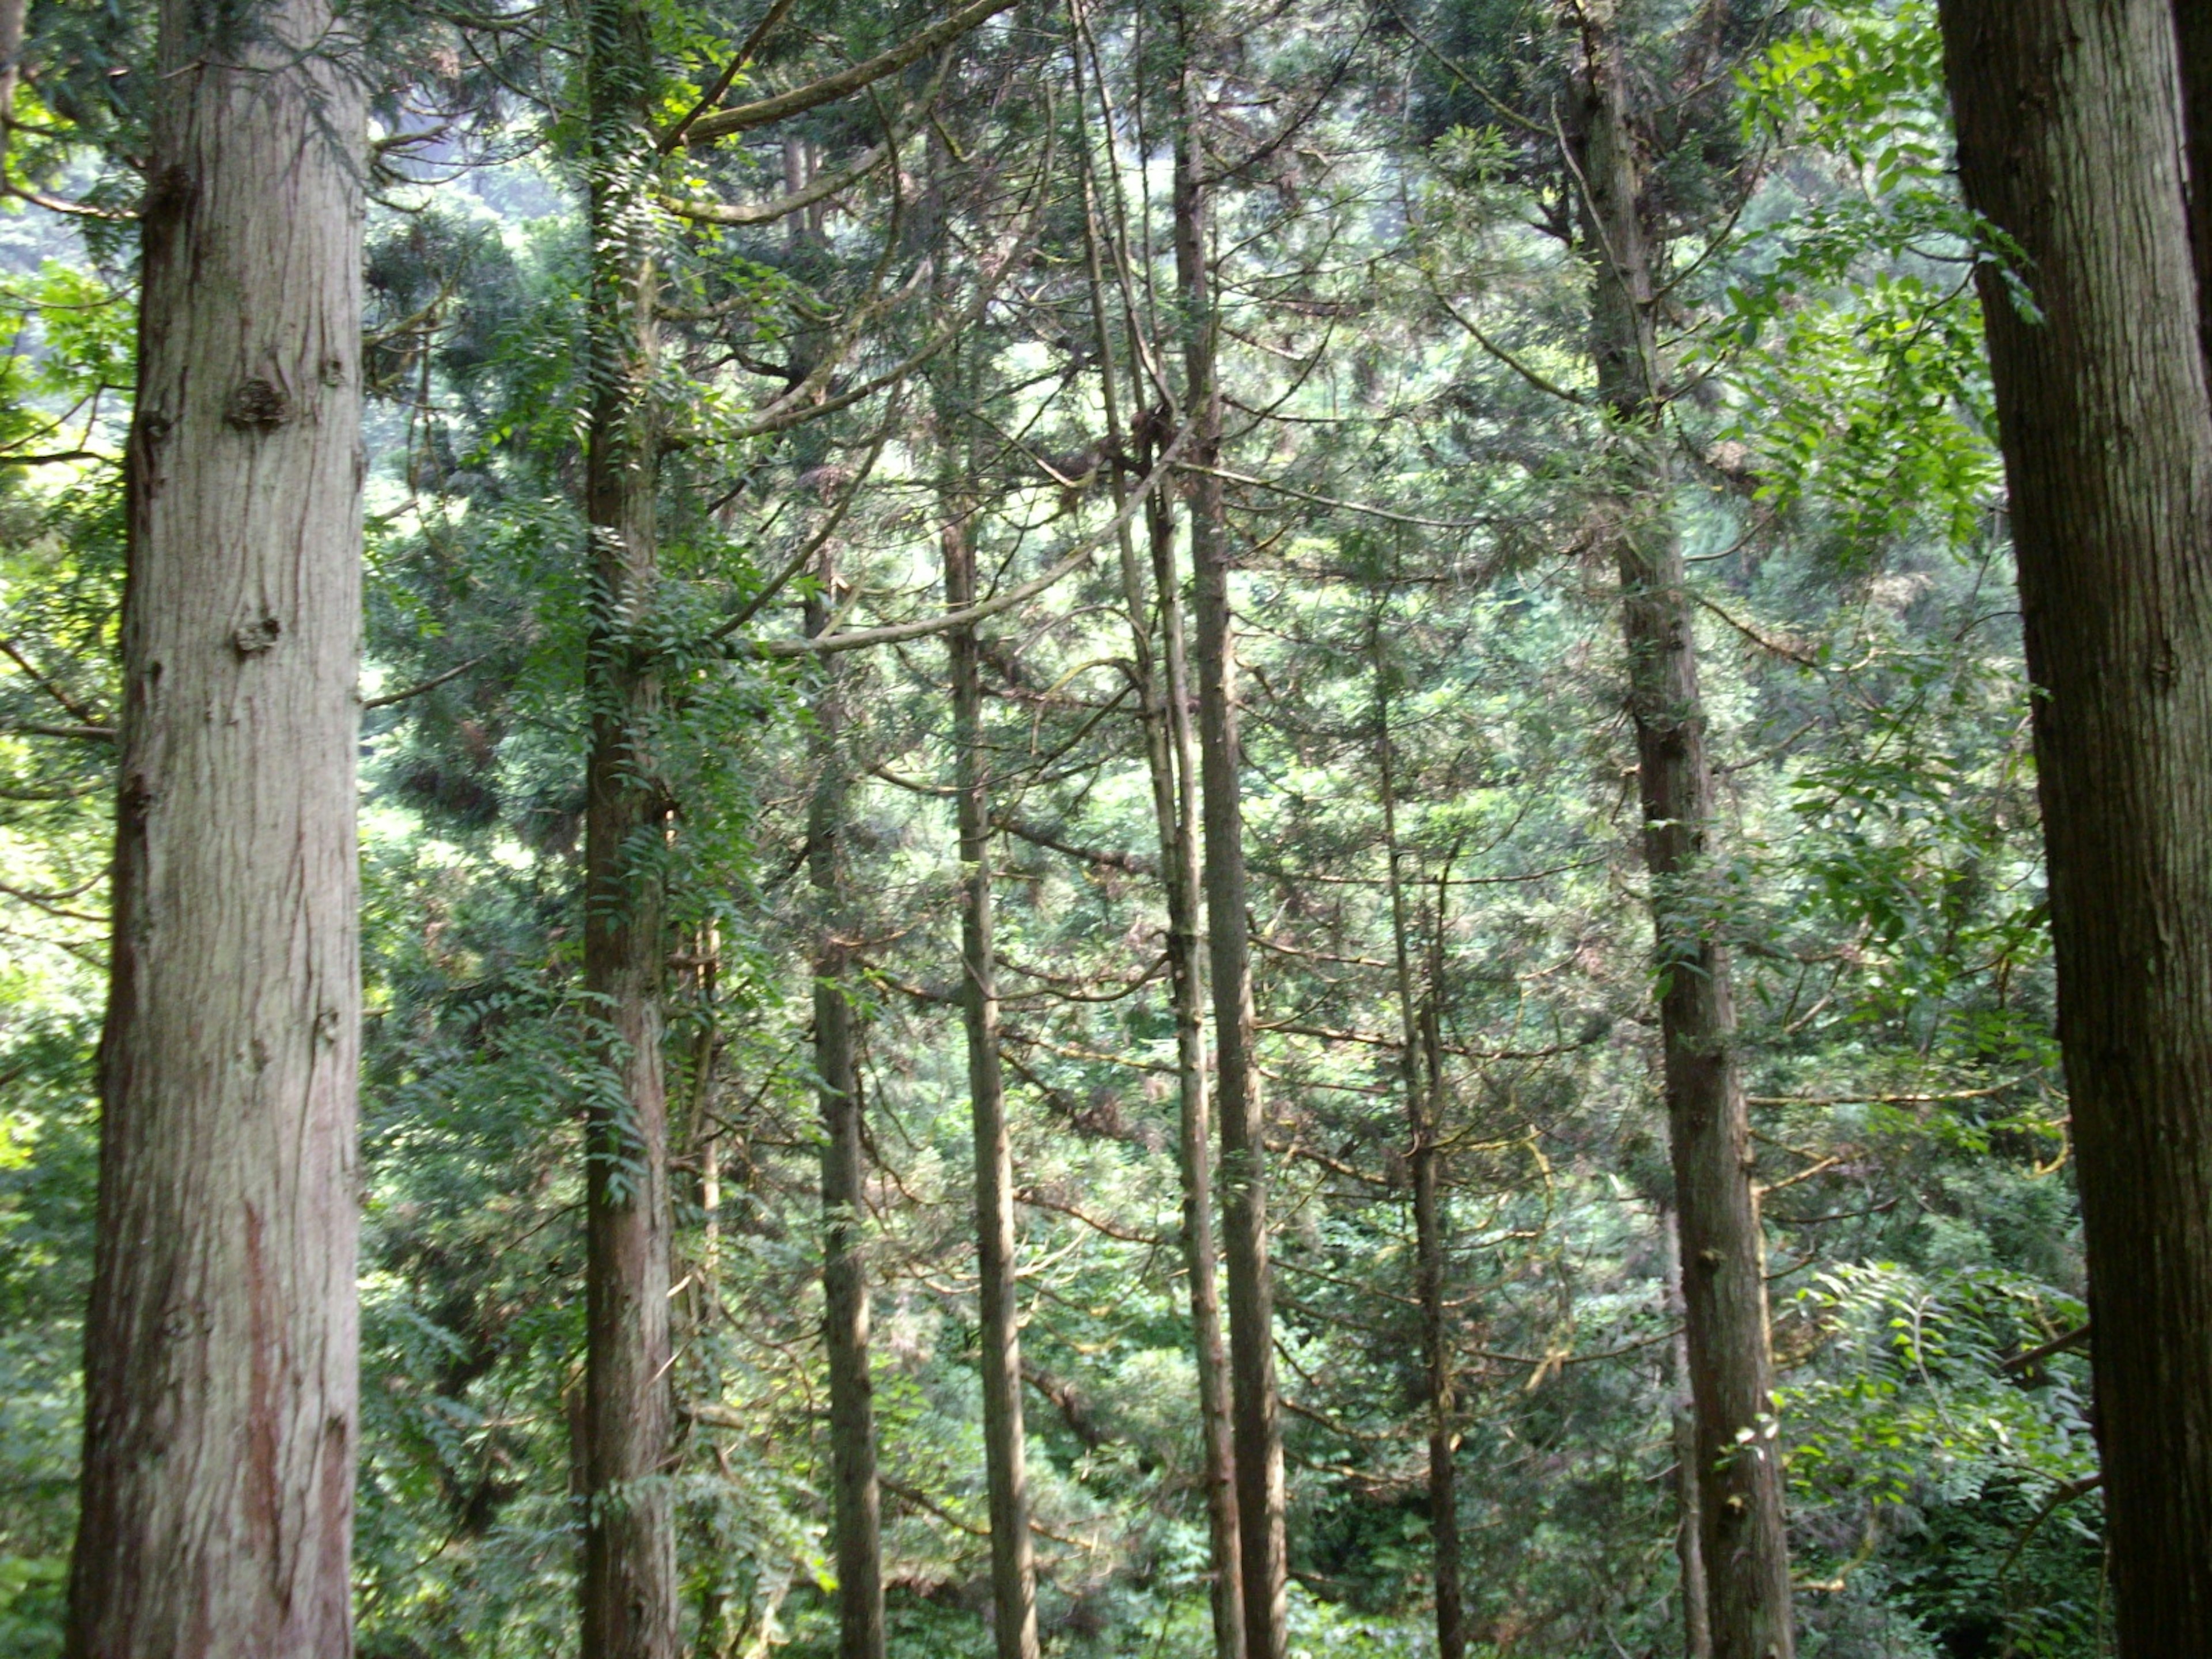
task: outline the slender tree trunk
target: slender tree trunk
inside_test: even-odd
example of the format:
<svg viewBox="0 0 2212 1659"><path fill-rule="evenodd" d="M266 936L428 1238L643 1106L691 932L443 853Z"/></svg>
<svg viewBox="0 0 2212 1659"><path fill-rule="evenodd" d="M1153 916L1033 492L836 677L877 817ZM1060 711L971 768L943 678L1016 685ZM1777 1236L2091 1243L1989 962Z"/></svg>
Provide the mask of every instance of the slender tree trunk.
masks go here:
<svg viewBox="0 0 2212 1659"><path fill-rule="evenodd" d="M1203 1012L1196 756L1191 721L1171 496L1163 489L1146 499L1146 509L1164 649L1156 655L1145 574L1128 526L1119 533L1121 570L1145 734L1168 917L1166 954L1176 1032L1182 1247L1189 1282L1200 1422L1202 1463L1213 1575L1211 1595L1216 1659L1243 1659L1244 1626L1227 1364L1218 1297L1218 1254L1212 1213L1212 1130ZM1088 268L1109 453L1118 458L1127 439L1117 392L1088 139L1083 149ZM1116 512L1127 505L1127 483L1118 465L1110 475ZM1156 464L1157 446L1146 441L1133 458L1144 475ZM1079 47L1075 67L1079 109L1083 80ZM1141 370L1133 370L1133 384L1141 386Z"/></svg>
<svg viewBox="0 0 2212 1659"><path fill-rule="evenodd" d="M350 1651L349 1563L356 1429L356 1080L359 1018L355 784L360 602L360 172L365 106L355 76L317 55L331 22L324 0L271 0L250 36L216 33L212 7L164 0L146 204L137 398L126 461L129 546L110 1001L101 1052L102 1137L97 1243L87 1331L84 1455L66 1648L74 1659L160 1659L218 1651L246 1659L339 1659Z"/></svg>
<svg viewBox="0 0 2212 1659"><path fill-rule="evenodd" d="M995 1644L1000 1659L1036 1659L1039 1645L1027 1500L1019 1344L1012 1162L1000 1056L990 843L990 769L983 740L980 649L973 624L950 632L955 720L956 787L962 877L963 995L973 1117L980 1351L991 1534ZM957 612L975 604L977 593L968 500L948 489L948 514L942 535L948 607Z"/></svg>
<svg viewBox="0 0 2212 1659"><path fill-rule="evenodd" d="M1194 580L1200 770L1204 805L1204 872L1214 1008L1222 1146L1223 1224L1228 1291L1233 1439L1248 1659L1285 1659L1287 1613L1284 1469L1275 1373L1263 1111L1254 1049L1255 1027L1242 830L1240 750L1234 677L1234 643L1220 480L1220 404L1208 241L1210 213L1198 127L1201 101L1191 19L1182 15L1183 62L1173 197L1179 301L1185 330L1187 417L1194 422L1188 498Z"/></svg>
<svg viewBox="0 0 2212 1659"><path fill-rule="evenodd" d="M2172 19L2157 0L1944 0L1941 10L1966 199L2013 239L2039 317L2025 317L1993 265L1979 273L2019 568L2049 872L2050 905L2095 1339L2093 1355L2119 1652L2130 1659L2201 1651L2212 1625L2212 422L2182 185Z"/></svg>
<svg viewBox="0 0 2212 1659"><path fill-rule="evenodd" d="M1644 850L1657 942L1664 1080L1680 1231L1703 1555L1706 1568L1713 1650L1719 1659L1789 1659L1794 1650L1790 1577L1773 1407L1764 1257L1746 1104L1735 1059L1736 1023L1728 953L1715 933L1701 886L1712 879L1712 786L1696 657L1693 610L1671 510L1655 324L1655 250L1647 232L1620 40L1585 12L1579 129L1594 271L1593 343L1602 400L1613 420L1613 500L1607 505L1621 588L1632 711L1637 732Z"/></svg>
<svg viewBox="0 0 2212 1659"><path fill-rule="evenodd" d="M1370 622L1369 646L1376 679L1376 724L1380 801L1388 854L1396 994L1400 1006L1401 1079L1407 1118L1416 1249L1416 1293L1429 1403L1428 1480L1437 1650L1441 1659L1463 1659L1466 1645L1453 1424L1455 1383L1445 1309L1440 1140L1441 1050L1434 975L1425 998L1417 992L1413 965L1410 918L1397 823L1395 766L1389 722L1390 686L1383 653L1379 610Z"/></svg>
<svg viewBox="0 0 2212 1659"><path fill-rule="evenodd" d="M866 1158L854 1015L848 993L854 919L844 840L850 777L842 743L846 720L843 657L832 654L822 661L823 685L816 703L819 775L810 806L808 862L820 912L813 994L816 1062L824 1132L822 1177L825 1345L828 1358L841 1659L884 1659L885 1639L876 1433L870 1360L870 1307L864 1252ZM835 560L824 552L822 592L807 605L807 631L817 635L830 624Z"/></svg>
<svg viewBox="0 0 2212 1659"><path fill-rule="evenodd" d="M1711 1659L1712 1642L1700 1523L1699 1480L1694 1414L1690 1395L1691 1370L1686 1331L1679 1226L1671 1210L1662 1208L1658 1217L1664 1263L1665 1315L1675 1329L1668 1350L1669 1413L1676 1462L1675 1482L1677 1502L1676 1546L1684 1623L1685 1659Z"/></svg>
<svg viewBox="0 0 2212 1659"><path fill-rule="evenodd" d="M586 1301L582 1634L585 1659L673 1659L678 1619L672 1504L664 1474L672 1416L667 1109L663 1059L665 941L661 871L668 809L653 752L663 695L650 639L659 574L656 532L659 435L651 389L657 345L654 307L659 286L649 228L653 149L649 122L655 83L649 18L632 0L592 0L586 11L588 207L593 256L587 307L591 385L585 489L595 593L586 669L592 726L586 781L585 979L598 1029L595 1078L587 1111Z"/></svg>

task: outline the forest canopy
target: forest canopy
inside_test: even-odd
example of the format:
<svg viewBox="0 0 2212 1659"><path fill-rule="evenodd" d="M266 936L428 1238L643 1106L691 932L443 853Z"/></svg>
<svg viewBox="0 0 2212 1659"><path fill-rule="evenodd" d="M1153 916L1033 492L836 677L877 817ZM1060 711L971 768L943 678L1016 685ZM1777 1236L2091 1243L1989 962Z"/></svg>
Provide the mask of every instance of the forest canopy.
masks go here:
<svg viewBox="0 0 2212 1659"><path fill-rule="evenodd" d="M2175 0L0 0L0 1653L50 1656L1270 1659L1369 1655L1985 1659L2182 1653L2212 1596L2212 266L2211 28Z"/></svg>

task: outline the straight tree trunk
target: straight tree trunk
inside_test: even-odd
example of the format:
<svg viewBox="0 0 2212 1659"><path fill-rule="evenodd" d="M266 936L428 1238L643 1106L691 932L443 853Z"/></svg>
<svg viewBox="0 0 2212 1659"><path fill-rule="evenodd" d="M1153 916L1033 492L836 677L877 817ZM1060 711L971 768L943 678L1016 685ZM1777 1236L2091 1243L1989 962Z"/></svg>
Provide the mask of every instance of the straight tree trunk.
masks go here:
<svg viewBox="0 0 2212 1659"><path fill-rule="evenodd" d="M1668 1350L1669 1414L1676 1461L1675 1484L1677 1504L1676 1546L1684 1625L1685 1659L1711 1659L1712 1642L1701 1532L1698 1469L1694 1413L1690 1396L1691 1370L1686 1331L1679 1226L1670 1209L1662 1208L1658 1219L1664 1263L1665 1315L1675 1329Z"/></svg>
<svg viewBox="0 0 2212 1659"><path fill-rule="evenodd" d="M2212 362L2212 9L2199 0L2172 0L2183 97L2190 222L2197 280L2200 338L2209 362Z"/></svg>
<svg viewBox="0 0 2212 1659"><path fill-rule="evenodd" d="M1693 606L1671 514L1655 317L1656 254L1646 228L1621 40L1592 9L1583 14L1580 145L1594 270L1593 342L1601 398L1612 422L1613 498L1606 507L1622 593L1631 709L1637 733L1644 851L1657 943L1663 1071L1680 1230L1701 1532L1713 1650L1717 1659L1789 1659L1794 1650L1790 1566L1773 1405L1764 1255L1745 1097L1738 1070L1730 963L1698 889L1712 878L1712 785L1696 656Z"/></svg>
<svg viewBox="0 0 2212 1659"><path fill-rule="evenodd" d="M585 678L592 721L586 782L584 977L598 1030L586 1125L586 1353L582 1443L585 1516L581 1641L585 1659L675 1659L679 1623L672 1502L665 1475L672 1416L667 1103L663 1059L666 944L661 870L669 811L654 754L663 693L650 633L659 577L656 528L659 435L652 396L659 283L650 233L654 148L649 123L656 83L649 16L634 0L591 0L585 11L588 203L592 259L587 306L590 392L584 492L594 592Z"/></svg>
<svg viewBox="0 0 2212 1659"><path fill-rule="evenodd" d="M1455 1382L1445 1310L1440 1139L1441 1050L1434 953L1425 997L1415 989L1410 918L1397 823L1395 767L1390 730L1390 687L1382 646L1379 610L1370 623L1370 646L1376 682L1376 725L1380 799L1388 854L1396 994L1400 1006L1401 1082L1407 1117L1416 1249L1416 1295L1429 1405L1428 1478L1434 1600L1439 1659L1463 1659L1466 1644L1453 1425Z"/></svg>
<svg viewBox="0 0 2212 1659"><path fill-rule="evenodd" d="M1127 526L1118 533L1124 602L1130 618L1133 666L1139 695L1168 918L1166 955L1176 1032L1182 1247L1188 1276L1212 1572L1211 1592L1215 1659L1243 1659L1244 1623L1228 1371L1218 1297L1218 1251L1212 1212L1212 1127L1203 1014L1205 991L1200 950L1198 766L1189 708L1188 679L1171 496L1162 489L1147 498L1146 510L1163 649L1155 653L1145 574ZM1083 149L1087 260L1109 455L1121 456L1127 438L1118 399L1088 138ZM1149 475L1157 460L1157 446L1147 441L1133 458L1140 474ZM1127 484L1118 465L1110 476L1116 512L1127 505ZM1083 110L1080 49L1075 58L1079 110ZM1132 385L1142 386L1141 369L1132 365Z"/></svg>
<svg viewBox="0 0 2212 1659"><path fill-rule="evenodd" d="M2201 1651L2212 1622L2212 422L2182 180L2172 15L2160 0L1944 0L1941 12L1966 198L2014 242L2039 317L2025 316L1993 264L1979 270L2020 578L2050 883L2050 905L2094 1328L2093 1362L2119 1652L2128 1659Z"/></svg>
<svg viewBox="0 0 2212 1659"><path fill-rule="evenodd" d="M973 623L950 631L955 723L957 811L962 873L963 997L973 1119L980 1352L991 1539L995 1649L1000 1659L1037 1659L1039 1645L1026 1488L1012 1152L1000 1057L990 842L990 769L983 740L980 648ZM969 501L951 489L944 496L949 512L942 535L948 607L957 612L976 603L976 584Z"/></svg>
<svg viewBox="0 0 2212 1659"><path fill-rule="evenodd" d="M1223 1225L1229 1306L1232 1426L1248 1659L1285 1659L1287 1632L1285 1480L1274 1359L1264 1120L1255 1053L1255 1024L1242 830L1241 759L1234 679L1234 648L1220 480L1220 401L1208 246L1210 214L1198 126L1201 100L1192 21L1185 11L1173 199L1179 303L1185 332L1187 417L1194 423L1188 499L1194 582L1200 770L1204 807L1204 874L1212 985L1222 1145Z"/></svg>
<svg viewBox="0 0 2212 1659"><path fill-rule="evenodd" d="M319 54L332 23L325 0L270 0L248 35L196 0L163 0L143 242L137 395L126 461L129 548L110 1000L101 1051L102 1134L97 1242L86 1342L84 1455L65 1646L72 1659L178 1659L218 1651L243 1659L341 1659L351 1650L349 1569L356 1432L356 1085L359 1003L355 811L361 544L360 352L362 94L354 73Z"/></svg>
<svg viewBox="0 0 2212 1659"><path fill-rule="evenodd" d="M870 1306L864 1250L866 1159L854 1016L849 994L853 905L844 842L850 777L842 743L846 720L843 657L831 654L822 662L823 687L816 702L819 775L810 807L808 862L820 914L813 993L816 1063L824 1133L822 1180L825 1348L829 1363L834 1521L841 1659L882 1659L886 1652L876 1434L870 1361ZM824 552L822 591L807 606L808 632L817 635L830 624L835 575L834 557Z"/></svg>

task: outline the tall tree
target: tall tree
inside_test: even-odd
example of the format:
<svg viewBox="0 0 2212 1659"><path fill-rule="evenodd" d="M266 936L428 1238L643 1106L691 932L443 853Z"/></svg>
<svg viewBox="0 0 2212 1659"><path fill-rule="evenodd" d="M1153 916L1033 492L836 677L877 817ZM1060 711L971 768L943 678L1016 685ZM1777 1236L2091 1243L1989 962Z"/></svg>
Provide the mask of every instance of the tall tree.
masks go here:
<svg viewBox="0 0 2212 1659"><path fill-rule="evenodd" d="M1747 1103L1740 1073L1730 957L1716 924L1713 778L1698 674L1694 610L1672 507L1659 319L1662 295L1656 223L1647 198L1625 40L1612 7L1577 5L1576 106L1571 138L1585 203L1585 252L1592 265L1591 344L1601 403L1612 427L1602 520L1620 581L1647 872L1657 946L1663 1078L1680 1227L1701 1538L1712 1648L1718 1659L1788 1659L1795 1647L1790 1579L1772 1384L1764 1254Z"/></svg>
<svg viewBox="0 0 2212 1659"><path fill-rule="evenodd" d="M2064 1054L2087 1253L2097 1404L2119 1651L2135 1659L2200 1647L2212 1618L2212 425L2183 185L2172 15L2159 0L1946 0L1940 9L1967 200L2011 240L2014 260L1991 256L1979 270L2025 619Z"/></svg>
<svg viewBox="0 0 2212 1659"><path fill-rule="evenodd" d="M991 768L982 711L981 650L975 622L950 629L956 805L961 871L962 973L961 989L972 1113L979 1335L991 1550L994 1639L999 1659L1036 1659L1039 1652L1032 1544L1030 1533L1020 1349L1012 1159L1001 1062L992 866ZM978 599L974 532L975 502L950 470L955 452L947 445L939 498L947 605L953 615L972 609Z"/></svg>
<svg viewBox="0 0 2212 1659"><path fill-rule="evenodd" d="M1257 1062L1243 831L1230 553L1219 476L1223 413L1218 374L1218 330L1212 278L1211 164L1203 149L1205 95L1202 21L1188 5L1177 9L1176 128L1172 202L1177 304L1183 337L1185 417L1192 424L1188 520L1193 561L1205 879L1222 1149L1223 1228L1228 1291L1233 1437L1248 1659L1284 1659L1286 1638L1285 1490L1275 1364L1264 1118Z"/></svg>
<svg viewBox="0 0 2212 1659"><path fill-rule="evenodd" d="M587 227L591 250L586 342L588 403L583 492L591 553L592 606L585 672L590 723L586 815L584 977L596 1038L586 1124L586 1347L580 1453L584 1513L583 1651L587 1659L672 1659L678 1642L678 1588L672 1505L664 1473L672 1418L667 1103L664 1068L665 938L662 872L668 806L655 757L663 691L654 640L659 568L657 518L661 435L654 398L659 284L653 191L658 151L652 120L659 85L651 11L635 0L591 0L582 15Z"/></svg>
<svg viewBox="0 0 2212 1659"><path fill-rule="evenodd" d="M847 828L851 775L844 746L847 718L844 656L825 657L816 703L817 776L809 810L807 858L820 915L813 967L814 1047L823 1130L822 1181L825 1346L829 1362L833 1527L836 1563L841 1659L883 1659L885 1638L875 1417L870 1360L870 1308L864 1246L866 1166L855 1014L850 982L854 926ZM807 602L808 632L818 635L830 625L836 576L834 550L824 550L818 590Z"/></svg>
<svg viewBox="0 0 2212 1659"><path fill-rule="evenodd" d="M362 88L326 0L276 0L250 8L164 0L145 204L137 402L126 459L129 557L110 1002L102 1049L100 1227L86 1343L85 1441L67 1648L84 1659L220 1651L268 1659L342 1655L350 1650L349 1561L356 1437L356 1115L359 1012L355 800L361 547L360 370Z"/></svg>
<svg viewBox="0 0 2212 1659"><path fill-rule="evenodd" d="M1175 514L1169 493L1154 489L1145 502L1152 594L1125 514L1129 485L1121 461L1149 476L1166 437L1158 410L1138 417L1142 439L1125 428L1101 243L1101 213L1081 66L1088 33L1079 6L1071 6L1078 33L1073 60L1078 95L1087 273L1115 506L1124 520L1117 532L1123 599L1130 622L1133 671L1139 696L1167 919L1166 956L1176 1029L1182 1243L1189 1291L1213 1580L1210 1589L1216 1659L1242 1659L1244 1620L1228 1369L1219 1301L1219 1251L1214 1218L1212 1127L1204 1014L1198 760L1191 719L1186 622L1177 563ZM1139 319L1127 313L1132 387L1145 385L1137 345Z"/></svg>

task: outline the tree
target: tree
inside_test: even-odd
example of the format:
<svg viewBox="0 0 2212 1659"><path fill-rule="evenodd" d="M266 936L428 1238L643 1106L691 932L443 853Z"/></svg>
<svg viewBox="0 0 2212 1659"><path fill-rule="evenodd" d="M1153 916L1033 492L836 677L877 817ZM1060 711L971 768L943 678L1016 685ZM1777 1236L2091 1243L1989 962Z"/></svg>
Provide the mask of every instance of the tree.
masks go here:
<svg viewBox="0 0 2212 1659"><path fill-rule="evenodd" d="M1978 266L2024 609L2065 1060L2088 1260L2097 1402L2120 1652L2140 1656L2185 1650L2212 1625L2212 966L2204 921L2212 911L2205 758L2212 756L2212 602L2202 579L2212 554L2212 426L2185 196L2172 16L2163 4L1945 0L1941 12L1965 193L2002 239Z"/></svg>
<svg viewBox="0 0 2212 1659"><path fill-rule="evenodd" d="M102 1051L99 1243L88 1326L82 1506L71 1580L69 1651L88 1659L207 1650L302 1659L350 1648L349 1557L356 1442L356 1074L359 1014L355 803L360 592L360 360L362 88L331 7L316 0L231 9L166 0L146 201L137 402L128 451L129 546L110 996Z"/></svg>

